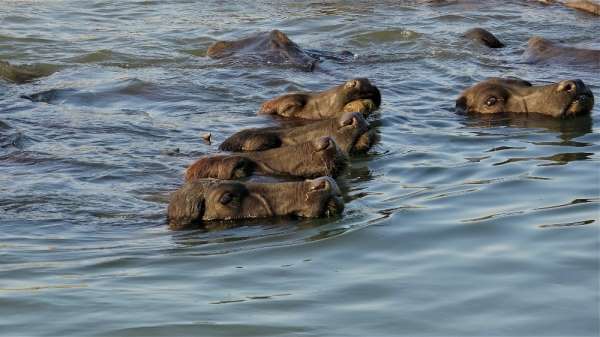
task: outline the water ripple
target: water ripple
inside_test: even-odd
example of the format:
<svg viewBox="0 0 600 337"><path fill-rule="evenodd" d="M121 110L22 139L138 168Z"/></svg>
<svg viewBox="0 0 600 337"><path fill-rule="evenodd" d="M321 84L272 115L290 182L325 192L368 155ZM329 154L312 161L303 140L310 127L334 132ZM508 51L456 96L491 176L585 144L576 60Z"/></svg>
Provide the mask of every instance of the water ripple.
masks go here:
<svg viewBox="0 0 600 337"><path fill-rule="evenodd" d="M55 73L21 86L0 80L0 310L3 334L37 336L144 336L153 335L252 336L348 336L501 335L598 336L598 250L599 160L598 103L590 116L565 120L529 115L467 116L454 113L455 100L462 89L491 76L517 76L542 84L565 78L581 78L598 97L600 86L597 74L580 67L526 64L521 58L529 36L536 34L579 46L600 47L595 19L555 5L546 6L533 1L399 1L211 2L111 1L72 2L3 1L1 13L0 58L12 64L38 66ZM348 207L342 216L326 219L265 219L241 222L219 222L204 230L172 232L165 227L165 211L170 193L182 184L184 168L200 155L218 152L217 144L241 128L274 125L279 121L255 114L263 101L289 91L324 90L354 77L369 77L382 91L383 105L369 120L381 139L369 154L352 159L352 167L338 179ZM324 59L317 70L309 73L283 67L265 67L255 59L219 61L205 57L206 48L216 39L231 39L273 29L281 29L302 47L318 52L347 50L357 56L350 60ZM508 45L503 50L488 50L461 37L464 30L479 26L490 29ZM211 131L215 143L205 144L200 136Z"/></svg>

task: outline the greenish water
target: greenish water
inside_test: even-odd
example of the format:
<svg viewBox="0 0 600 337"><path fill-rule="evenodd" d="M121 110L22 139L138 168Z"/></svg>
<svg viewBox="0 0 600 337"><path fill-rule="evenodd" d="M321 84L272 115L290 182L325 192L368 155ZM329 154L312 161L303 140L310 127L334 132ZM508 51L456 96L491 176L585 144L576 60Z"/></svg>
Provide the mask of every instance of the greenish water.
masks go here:
<svg viewBox="0 0 600 337"><path fill-rule="evenodd" d="M0 81L0 335L5 336L597 336L599 332L599 261L600 145L598 103L590 118L563 121L534 118L481 120L454 114L454 100L462 89L489 76L518 76L539 84L580 77L600 96L598 69L521 63L521 55L528 38L534 34L580 46L600 48L599 21L595 17L530 1L465 1L451 5L431 5L414 2L298 2L4 1L0 6L0 59L16 64L53 64L61 70L46 78L23 86ZM353 161L351 169L339 179L348 203L343 216L335 219L258 221L221 231L170 232L164 224L168 194L180 185L184 168L201 154L217 152L218 143L240 128L273 124L273 120L254 114L263 101L290 90L321 90L358 76L370 78L382 91L383 107L372 121L383 139L367 156ZM303 47L331 51L350 50L358 55L353 62L324 61L316 72L213 61L203 56L208 46L217 39L232 39L275 28L282 30ZM489 29L509 46L503 50L489 50L462 40L460 33L478 25ZM59 92L52 104L34 103L18 96L57 88ZM213 132L214 145L202 143L200 134Z"/></svg>

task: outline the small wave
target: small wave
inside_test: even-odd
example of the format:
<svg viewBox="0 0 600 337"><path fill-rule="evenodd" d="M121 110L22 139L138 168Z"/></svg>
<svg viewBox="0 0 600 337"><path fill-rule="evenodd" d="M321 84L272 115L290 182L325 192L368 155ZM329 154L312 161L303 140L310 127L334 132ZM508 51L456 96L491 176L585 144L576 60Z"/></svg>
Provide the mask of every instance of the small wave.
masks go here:
<svg viewBox="0 0 600 337"><path fill-rule="evenodd" d="M107 49L103 49L98 51L71 58L67 59L67 61L78 63L94 63L112 60L116 58L119 58L127 56L125 54L117 53Z"/></svg>
<svg viewBox="0 0 600 337"><path fill-rule="evenodd" d="M598 203L600 202L600 198L577 198L579 199L575 199L570 202L558 205L547 206L543 207L536 208L536 210L544 210L560 208L567 207L580 204L589 203Z"/></svg>
<svg viewBox="0 0 600 337"><path fill-rule="evenodd" d="M231 56L218 60L214 63L218 67L231 67L254 68L261 68L266 66L270 67L295 69L303 71L310 72L317 68L318 68L318 61L302 63L291 62L286 60L271 60L261 55L245 54L247 55L237 55Z"/></svg>
<svg viewBox="0 0 600 337"><path fill-rule="evenodd" d="M9 291L22 291L27 292L44 290L57 289L68 289L81 288L85 288L88 286L85 284L62 284L60 285L44 285L27 287L11 288L0 288L0 291L6 292Z"/></svg>
<svg viewBox="0 0 600 337"><path fill-rule="evenodd" d="M129 69L153 67L168 64L179 64L182 59L174 58L147 58L115 51L108 49L103 49L81 55L64 59L65 62L81 64L98 64L102 65Z"/></svg>
<svg viewBox="0 0 600 337"><path fill-rule="evenodd" d="M545 163L538 164L538 166L560 165L564 165L569 163L573 161L586 160L590 160L594 153L589 153L579 152L577 153L559 153L554 155L541 157L524 157L510 158L504 161L492 164L494 166L498 166L518 162L535 160L536 161L544 161Z"/></svg>
<svg viewBox="0 0 600 337"><path fill-rule="evenodd" d="M0 121L0 130L6 130L11 129L11 126L5 122L4 123L1 119Z"/></svg>
<svg viewBox="0 0 600 337"><path fill-rule="evenodd" d="M395 42L402 41L410 41L415 40L423 34L414 31L400 28L401 29L391 29L380 31L376 31L358 34L359 35L355 35L351 38L351 42L359 46L365 46L373 44L382 44Z"/></svg>
<svg viewBox="0 0 600 337"><path fill-rule="evenodd" d="M582 226L591 224L595 222L595 220L591 219L589 220L579 221L562 223L554 224L545 224L537 226L540 228L561 228L578 226Z"/></svg>
<svg viewBox="0 0 600 337"><path fill-rule="evenodd" d="M441 15L430 19L434 22L440 21L453 22L469 21L467 20L470 19L461 15L453 14L445 14L447 15Z"/></svg>
<svg viewBox="0 0 600 337"><path fill-rule="evenodd" d="M29 37L17 37L5 35L0 34L0 42L8 42L29 43L53 43L56 41L46 39Z"/></svg>
<svg viewBox="0 0 600 337"><path fill-rule="evenodd" d="M13 147L19 149L23 149L24 145L23 145L25 137L21 132L15 132L15 133L4 135L0 133L0 149L3 149Z"/></svg>
<svg viewBox="0 0 600 337"><path fill-rule="evenodd" d="M42 77L48 76L61 69L61 67L57 65L38 63L40 64L24 65L12 65L9 63L4 61L0 61L0 79L19 84L29 82Z"/></svg>
<svg viewBox="0 0 600 337"><path fill-rule="evenodd" d="M241 331L243 335L260 336L307 335L308 327L282 324L272 325L263 324L225 323L218 323L199 321L198 322L166 324L144 325L137 325L133 322L122 328L103 331L97 336L109 336L139 336L162 335L172 335L174 331L179 335L223 336L230 335L235 331Z"/></svg>
<svg viewBox="0 0 600 337"><path fill-rule="evenodd" d="M12 127L8 124L0 120L0 150L5 149L12 148L23 149L23 144L26 137L24 136L22 132L17 131L15 132Z"/></svg>
<svg viewBox="0 0 600 337"><path fill-rule="evenodd" d="M103 107L121 101L126 96L130 97L141 96L147 98L151 98L160 99L159 91L156 85L136 78L133 78L100 85L94 88L84 89L67 88L57 89L53 89L26 95L20 97L36 102L41 102L51 104L72 104L84 106L90 106Z"/></svg>
<svg viewBox="0 0 600 337"><path fill-rule="evenodd" d="M191 55L201 57L206 57L207 55L207 49L205 48L201 48L197 49L191 49L185 50L183 51Z"/></svg>

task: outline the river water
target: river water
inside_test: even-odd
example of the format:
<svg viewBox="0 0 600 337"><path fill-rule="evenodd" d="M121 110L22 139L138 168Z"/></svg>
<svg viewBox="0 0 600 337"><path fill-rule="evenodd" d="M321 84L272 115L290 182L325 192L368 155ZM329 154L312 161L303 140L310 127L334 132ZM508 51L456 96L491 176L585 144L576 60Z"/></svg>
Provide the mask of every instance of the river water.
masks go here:
<svg viewBox="0 0 600 337"><path fill-rule="evenodd" d="M600 48L600 21L595 17L531 1L464 1L448 5L393 1L330 2L198 1L2 1L0 12L0 59L17 64L43 64L60 70L49 77L22 86L0 81L0 335L5 336L595 336L599 335L599 202L600 103L589 118L562 121L531 117L485 119L454 114L454 99L463 88L491 76L518 76L539 84L580 77L600 97L599 68L525 64L520 57L529 37L535 34L573 45ZM184 168L202 154L215 152L220 141L241 128L274 124L268 117L255 115L262 101L291 90L322 90L354 77L367 77L382 90L383 105L372 121L382 140L367 156L354 159L350 170L339 179L348 205L342 217L322 220L262 220L219 231L169 231L164 223L169 193L181 185ZM324 61L315 72L215 61L204 57L206 49L214 40L239 38L270 29L281 29L302 47L330 51L350 50L358 56L351 62ZM509 46L503 50L488 50L461 39L461 32L477 26L488 28ZM57 88L58 94L50 104L24 100L19 96ZM211 131L216 142L205 145L199 135Z"/></svg>

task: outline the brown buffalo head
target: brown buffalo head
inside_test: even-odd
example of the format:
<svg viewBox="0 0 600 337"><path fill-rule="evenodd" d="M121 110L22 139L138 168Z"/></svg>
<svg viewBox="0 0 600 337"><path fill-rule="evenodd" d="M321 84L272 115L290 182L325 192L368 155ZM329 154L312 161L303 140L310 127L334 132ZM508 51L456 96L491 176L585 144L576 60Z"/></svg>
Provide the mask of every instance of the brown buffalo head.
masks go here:
<svg viewBox="0 0 600 337"><path fill-rule="evenodd" d="M364 78L350 80L343 84L322 92L303 92L286 94L265 102L261 107L258 114L273 114L288 117L294 117L308 119L321 119L330 118L341 115L345 112L361 112L365 117L380 106L381 102L381 95L377 87L371 84L369 80Z"/></svg>
<svg viewBox="0 0 600 337"><path fill-rule="evenodd" d="M491 78L475 85L463 91L456 101L456 108L457 112L490 114L497 113L536 113L548 115L555 117L565 117L589 114L594 104L594 97L589 88L580 80L564 80L554 84L534 86L529 82L519 79Z"/></svg>
<svg viewBox="0 0 600 337"><path fill-rule="evenodd" d="M225 181L210 179L202 179L189 182L171 195L168 211L167 221L171 229L184 229L194 227L204 227L207 222L218 220L234 220L280 216L317 217L324 217L336 215L343 211L344 206L340 191L334 180L328 177L321 177L317 179L293 182L269 183L246 183L234 181Z"/></svg>

